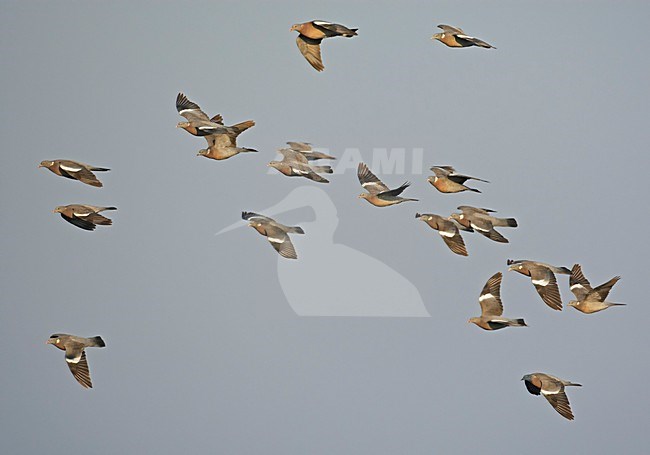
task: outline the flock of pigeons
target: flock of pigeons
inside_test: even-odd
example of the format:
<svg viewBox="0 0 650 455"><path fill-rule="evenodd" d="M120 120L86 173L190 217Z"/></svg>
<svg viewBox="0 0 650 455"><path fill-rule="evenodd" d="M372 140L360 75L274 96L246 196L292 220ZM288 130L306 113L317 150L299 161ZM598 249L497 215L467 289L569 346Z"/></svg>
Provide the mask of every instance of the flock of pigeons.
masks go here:
<svg viewBox="0 0 650 455"><path fill-rule="evenodd" d="M528 260L507 260L508 269L529 277L543 302L554 310L562 311L562 302L555 273L569 275L569 287L576 298L567 304L587 315L623 304L607 302L607 296L620 277L615 277L593 289L577 263L570 269ZM224 160L242 153L256 152L258 150L237 146L237 137L256 123L252 119L226 127L222 115L209 116L180 92L176 99L177 112L187 120L176 125L189 133L206 139L207 147L196 154L215 160ZM468 254L461 232L476 232L496 242L509 243L495 227L518 227L516 219L494 217L493 210L462 205L449 216L416 213L416 217L438 232L447 246L453 253L464 256ZM315 165L313 161L337 159L333 156L313 150L310 144L305 142L287 142L289 147L277 150L282 156L282 161L272 161L267 164L288 177L303 177L318 183L330 183L322 174L334 173L330 165ZM339 36L351 38L357 35L357 30L329 22L315 20L292 26L291 30L299 33L296 40L299 50L312 67L318 71L324 70L320 47L322 39ZM500 294L502 273L498 272L488 279L479 296L481 315L468 320L486 331L527 326L523 318L512 319L503 317L503 306ZM66 334L54 334L46 341L65 352L65 359L75 379L86 388L92 387L85 351L89 347L105 347L102 337L84 338ZM266 238L280 256L290 259L298 257L288 234L305 234L299 226L286 226L267 216L244 211L241 216L249 225ZM532 394L544 396L558 413L570 420L575 419L565 392L565 386L581 386L544 373L531 373L522 378L528 391ZM358 196L376 207L385 207L416 200L399 196L411 185L407 182L392 190L372 173L366 164L359 162L357 176L365 192ZM53 209L66 221L84 230L93 231L97 225L109 226L113 222L101 213L117 208L78 204L70 204ZM57 175L96 187L103 186L94 173L111 170L70 160L43 160L38 167L44 167ZM458 173L452 166L434 166L428 180L440 193L481 192L464 184L469 180L490 183L482 179ZM470 47L495 48L484 41L467 35L459 28L446 25L438 25L444 32L434 34L432 38L450 47Z"/></svg>

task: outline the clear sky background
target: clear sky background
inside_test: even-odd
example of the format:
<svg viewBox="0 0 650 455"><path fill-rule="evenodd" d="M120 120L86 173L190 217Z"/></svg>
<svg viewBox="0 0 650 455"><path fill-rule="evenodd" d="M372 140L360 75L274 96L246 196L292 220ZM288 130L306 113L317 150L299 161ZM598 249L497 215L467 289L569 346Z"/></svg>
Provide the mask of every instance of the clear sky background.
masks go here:
<svg viewBox="0 0 650 455"><path fill-rule="evenodd" d="M650 305L647 299L649 98L648 93L647 2L526 1L490 2L96 2L2 1L0 7L2 165L0 169L1 236L0 452L8 454L121 453L353 454L510 453L646 453L648 445ZM380 175L391 187L410 179L408 195L421 201L379 210L356 198L360 191L355 171L335 175L324 189L335 205L339 222L333 240L382 261L416 286L431 318L299 317L288 304L277 276L278 258L266 241L247 226L216 237L214 233L238 220L242 210L262 211L307 182L267 173L266 166L286 140L307 140L339 156L354 148L371 164L375 148L423 149L424 165L449 164L493 183L478 185L484 194L442 195L426 183L426 174ZM524 317L531 327L487 333L465 321L479 313L478 295L489 275L506 269L507 258L529 258L569 267L578 261L593 285L621 274L610 300L629 305L588 316L568 308L560 314L544 306L527 277L505 272L502 293L506 316ZM500 229L511 243L503 246L476 235L465 236L470 258L452 255L435 232L414 218L415 211L447 214L460 204L488 207L519 220L519 229ZM179 120L173 101L179 91L229 124L253 118L258 124L240 137L240 144L261 151L219 162L194 156L206 142L174 127ZM291 24L319 18L359 28L359 37L324 41L325 73L316 73L299 54ZM61 352L42 343L54 332L103 337L108 347L87 352L95 389L83 390L70 375ZM519 378L539 370L585 385L567 390L577 420L566 421L542 398L529 395ZM117 206L112 227L85 233L50 212L55 206L71 203ZM36 168L42 159L68 158L111 168L99 190ZM353 291L325 275L314 293L332 292L342 300L381 283L364 268L332 261L323 265L333 270L347 266L358 287ZM429 39L439 22L458 26L499 49L450 49ZM318 221L312 210L304 207L275 217L289 225ZM567 276L559 276L563 301L570 300ZM299 254L309 242L309 232L294 241Z"/></svg>

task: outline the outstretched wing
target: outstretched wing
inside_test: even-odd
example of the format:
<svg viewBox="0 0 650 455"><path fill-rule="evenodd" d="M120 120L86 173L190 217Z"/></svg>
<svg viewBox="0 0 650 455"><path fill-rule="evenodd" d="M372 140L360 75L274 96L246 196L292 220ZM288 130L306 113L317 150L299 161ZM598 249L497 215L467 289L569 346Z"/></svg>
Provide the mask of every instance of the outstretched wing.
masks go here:
<svg viewBox="0 0 650 455"><path fill-rule="evenodd" d="M324 70L324 66L322 62L320 47L321 39L312 39L299 34L296 40L297 45L301 53L313 68L319 72Z"/></svg>
<svg viewBox="0 0 650 455"><path fill-rule="evenodd" d="M574 264L571 273L569 281L571 291L575 296L577 300L582 301L592 290L591 285L582 272L580 264Z"/></svg>
<svg viewBox="0 0 650 455"><path fill-rule="evenodd" d="M271 218L252 212L248 212L244 211L242 213L242 219L249 221L258 221L260 222L271 223L275 221Z"/></svg>
<svg viewBox="0 0 650 455"><path fill-rule="evenodd" d="M342 25L328 22L320 20L315 20L310 23L315 27L324 33L328 36L339 36L341 35L349 37L356 35L356 29L350 29Z"/></svg>
<svg viewBox="0 0 650 455"><path fill-rule="evenodd" d="M84 219L79 218L75 216L70 217L62 213L61 212L61 217L68 222L84 230L91 231L95 230L96 226L91 222Z"/></svg>
<svg viewBox="0 0 650 455"><path fill-rule="evenodd" d="M282 154L283 158L282 162L290 163L293 162L297 162L308 166L308 161L306 157L301 153L297 151L290 149L284 148L277 151Z"/></svg>
<svg viewBox="0 0 650 455"><path fill-rule="evenodd" d="M455 35L455 36L457 40L463 40L468 42L476 46L484 48L492 48L496 49L495 47L484 41L472 36L464 35L462 32Z"/></svg>
<svg viewBox="0 0 650 455"><path fill-rule="evenodd" d="M447 177L451 180L457 183L462 184L466 181L469 180L474 180L489 183L487 180L485 180L478 178L466 175L452 173Z"/></svg>
<svg viewBox="0 0 650 455"><path fill-rule="evenodd" d="M454 168L450 166L435 166L429 169L434 173L435 176L439 178L443 178L448 176L452 173L454 172Z"/></svg>
<svg viewBox="0 0 650 455"><path fill-rule="evenodd" d="M75 179L92 186L100 187L104 186L102 184L96 177L86 166L70 161L64 161L59 163L59 168L63 176L70 178Z"/></svg>
<svg viewBox="0 0 650 455"><path fill-rule="evenodd" d="M438 232L451 251L459 255L468 256L465 244L457 226L454 222L446 220L440 220L438 223Z"/></svg>
<svg viewBox="0 0 650 455"><path fill-rule="evenodd" d="M288 141L287 143L292 150L304 152L302 151L311 151L312 149L311 144L306 142L305 142Z"/></svg>
<svg viewBox="0 0 650 455"><path fill-rule="evenodd" d="M437 27L441 29L445 32L455 34L459 34L457 33L463 34L464 32L463 30L457 27L452 26L443 24L439 24Z"/></svg>
<svg viewBox="0 0 650 455"><path fill-rule="evenodd" d="M372 194L376 194L384 192L389 191L389 188L371 172L365 163L359 163L358 168L358 178L360 183L365 190Z"/></svg>
<svg viewBox="0 0 650 455"><path fill-rule="evenodd" d="M562 303L555 275L548 269L540 267L533 270L531 270L531 280L542 300L550 307L555 310L562 311Z"/></svg>
<svg viewBox="0 0 650 455"><path fill-rule="evenodd" d="M77 381L85 388L92 388L92 383L86 358L85 351L81 350L75 346L76 347L66 349L66 361L70 370Z"/></svg>
<svg viewBox="0 0 650 455"><path fill-rule="evenodd" d="M574 420L574 416L571 409L568 399L564 390L559 392L551 393L542 390L543 395L557 412L564 417L569 420Z"/></svg>
<svg viewBox="0 0 650 455"><path fill-rule="evenodd" d="M272 226L266 228L267 235L267 239L278 253L283 257L291 259L297 259L297 254L293 245L288 235L284 230L277 227Z"/></svg>
<svg viewBox="0 0 650 455"><path fill-rule="evenodd" d="M616 284L619 279L620 281L620 276L616 276L605 283L600 285L595 288L593 293L597 295L600 299L600 301L605 301L612 287Z"/></svg>
<svg viewBox="0 0 650 455"><path fill-rule="evenodd" d="M210 121L210 119L205 112L203 112L199 106L195 103L191 102L183 93L178 93L176 101L176 106L178 113L189 121Z"/></svg>
<svg viewBox="0 0 650 455"><path fill-rule="evenodd" d="M482 311L482 316L501 316L503 313L503 308L500 293L500 289L502 278L502 272L498 272L489 278L481 292L479 297L479 301Z"/></svg>

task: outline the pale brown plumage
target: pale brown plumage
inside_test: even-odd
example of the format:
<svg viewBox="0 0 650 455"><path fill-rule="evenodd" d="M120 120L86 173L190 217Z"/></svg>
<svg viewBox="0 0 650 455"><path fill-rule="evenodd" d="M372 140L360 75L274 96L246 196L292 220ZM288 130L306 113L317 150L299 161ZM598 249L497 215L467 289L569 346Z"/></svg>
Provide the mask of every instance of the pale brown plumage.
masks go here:
<svg viewBox="0 0 650 455"><path fill-rule="evenodd" d="M452 252L464 256L468 256L465 244L457 226L454 222L446 219L439 215L433 214L422 214L416 213L415 217L428 224L433 229L437 230L442 239Z"/></svg>
<svg viewBox="0 0 650 455"><path fill-rule="evenodd" d="M97 225L112 225L112 220L100 214L100 212L110 210L117 210L117 207L101 207L89 205L74 204L63 206L59 206L54 209L52 213L60 213L62 218L68 222L84 230L91 231L95 230Z"/></svg>
<svg viewBox="0 0 650 455"><path fill-rule="evenodd" d="M45 344L51 344L61 350L65 350L65 356L66 362L71 372L77 381L85 388L92 388L92 383L86 357L85 350L88 347L106 347L102 338L98 336L90 338L85 338L67 334L52 334Z"/></svg>
<svg viewBox="0 0 650 455"><path fill-rule="evenodd" d="M468 180L475 180L487 183L490 183L486 180L457 173L455 169L451 166L434 166L430 168L434 175L427 178L428 182L440 192L445 193L455 193L469 191L480 193L482 191L463 185Z"/></svg>
<svg viewBox="0 0 650 455"><path fill-rule="evenodd" d="M533 373L525 375L522 379L529 393L536 395L542 394L556 411L568 420L575 420L567 397L565 391L565 386L576 386L581 387L581 384L574 383L543 373Z"/></svg>
<svg viewBox="0 0 650 455"><path fill-rule="evenodd" d="M523 275L530 277L532 282L541 298L551 309L562 311L562 302L556 278L554 273L571 274L570 270L565 267L557 267L541 262L525 260L508 260L509 271L515 271Z"/></svg>
<svg viewBox="0 0 650 455"><path fill-rule="evenodd" d="M290 149L299 152L305 156L308 161L323 160L336 160L336 157L320 152L314 151L310 143L302 142L289 141L287 143Z"/></svg>
<svg viewBox="0 0 650 455"><path fill-rule="evenodd" d="M237 138L242 133L255 125L255 121L249 120L227 127L227 131L222 134L215 134L204 136L208 144L208 148L199 150L197 155L216 160L225 160L240 153L253 152L257 152L257 149L237 147Z"/></svg>
<svg viewBox="0 0 650 455"><path fill-rule="evenodd" d="M254 228L257 232L266 237L269 242L280 256L290 259L297 259L297 254L288 233L304 234L303 229L297 226L286 226L277 222L273 219L253 212L242 212L242 219L249 221L249 226Z"/></svg>
<svg viewBox="0 0 650 455"><path fill-rule="evenodd" d="M460 28L443 24L437 26L444 31L443 32L434 34L431 39L433 40L437 40L449 47L456 48L462 48L474 46L485 48L491 48L496 49L495 47L479 39L468 35Z"/></svg>
<svg viewBox="0 0 650 455"><path fill-rule="evenodd" d="M492 240L501 243L507 243L510 241L493 228L498 227L518 227L517 221L513 218L500 218L492 216L493 210L462 205L457 208L462 213L452 213L450 217L469 230L475 231Z"/></svg>
<svg viewBox="0 0 650 455"><path fill-rule="evenodd" d="M314 69L320 72L324 70L324 66L322 62L320 44L323 39L337 36L350 37L356 36L357 29L350 29L341 25L319 20L315 20L299 24L295 24L291 27L291 31L297 31L299 34L296 39L296 43L301 53Z"/></svg>
<svg viewBox="0 0 650 455"><path fill-rule="evenodd" d="M222 123L222 117L217 115L211 119L208 116L197 104L191 101L182 93L178 93L176 100L176 104L177 112L187 120L186 122L179 122L176 128L182 128L191 134L197 136L205 136L213 134L222 134L227 132L227 128Z"/></svg>
<svg viewBox="0 0 650 455"><path fill-rule="evenodd" d="M473 317L468 320L469 323L473 323L483 329L489 331L498 330L507 327L523 327L527 325L522 318L512 319L502 317L503 307L501 299L500 290L502 278L502 273L498 272L490 277L484 286L479 297L479 303L481 307L481 317Z"/></svg>
<svg viewBox="0 0 650 455"><path fill-rule="evenodd" d="M269 162L268 166L273 167L283 174L292 177L303 177L319 183L330 183L327 179L317 174L320 173L333 173L331 166L321 166L311 165L308 160L302 152L286 148L277 151L284 157L281 161L273 161Z"/></svg>
<svg viewBox="0 0 650 455"><path fill-rule="evenodd" d="M577 300L570 301L568 305L586 314L590 314L604 310L612 306L623 306L626 304L607 302L606 299L612 287L620 280L619 275L593 289L586 277L585 277L579 264L575 264L572 269L569 282L570 288Z"/></svg>
<svg viewBox="0 0 650 455"><path fill-rule="evenodd" d="M366 200L373 205L380 207L384 207L394 205L408 201L418 201L417 199L407 198L403 198L399 196L404 190L410 186L410 182L406 182L396 189L391 190L380 180L374 175L364 163L359 163L358 168L358 179L363 188L369 192L360 194L358 197Z"/></svg>
<svg viewBox="0 0 650 455"><path fill-rule="evenodd" d="M111 171L107 168L97 167L71 160L59 159L55 160L45 160L40 163L38 167L43 167L48 169L55 174L69 179L73 179L95 187L102 187L103 185L101 181L97 178L93 172L100 172Z"/></svg>

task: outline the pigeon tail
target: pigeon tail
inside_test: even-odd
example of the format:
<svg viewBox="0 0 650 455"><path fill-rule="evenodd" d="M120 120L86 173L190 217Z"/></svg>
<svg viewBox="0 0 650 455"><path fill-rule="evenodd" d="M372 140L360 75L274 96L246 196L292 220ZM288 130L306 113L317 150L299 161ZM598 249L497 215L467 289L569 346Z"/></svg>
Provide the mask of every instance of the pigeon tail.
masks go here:
<svg viewBox="0 0 650 455"><path fill-rule="evenodd" d="M323 166L312 166L312 169L317 173L333 173L332 167L327 165Z"/></svg>
<svg viewBox="0 0 650 455"><path fill-rule="evenodd" d="M101 337L102 336L96 336L89 339L94 343L92 346L97 347L105 347L105 343Z"/></svg>

